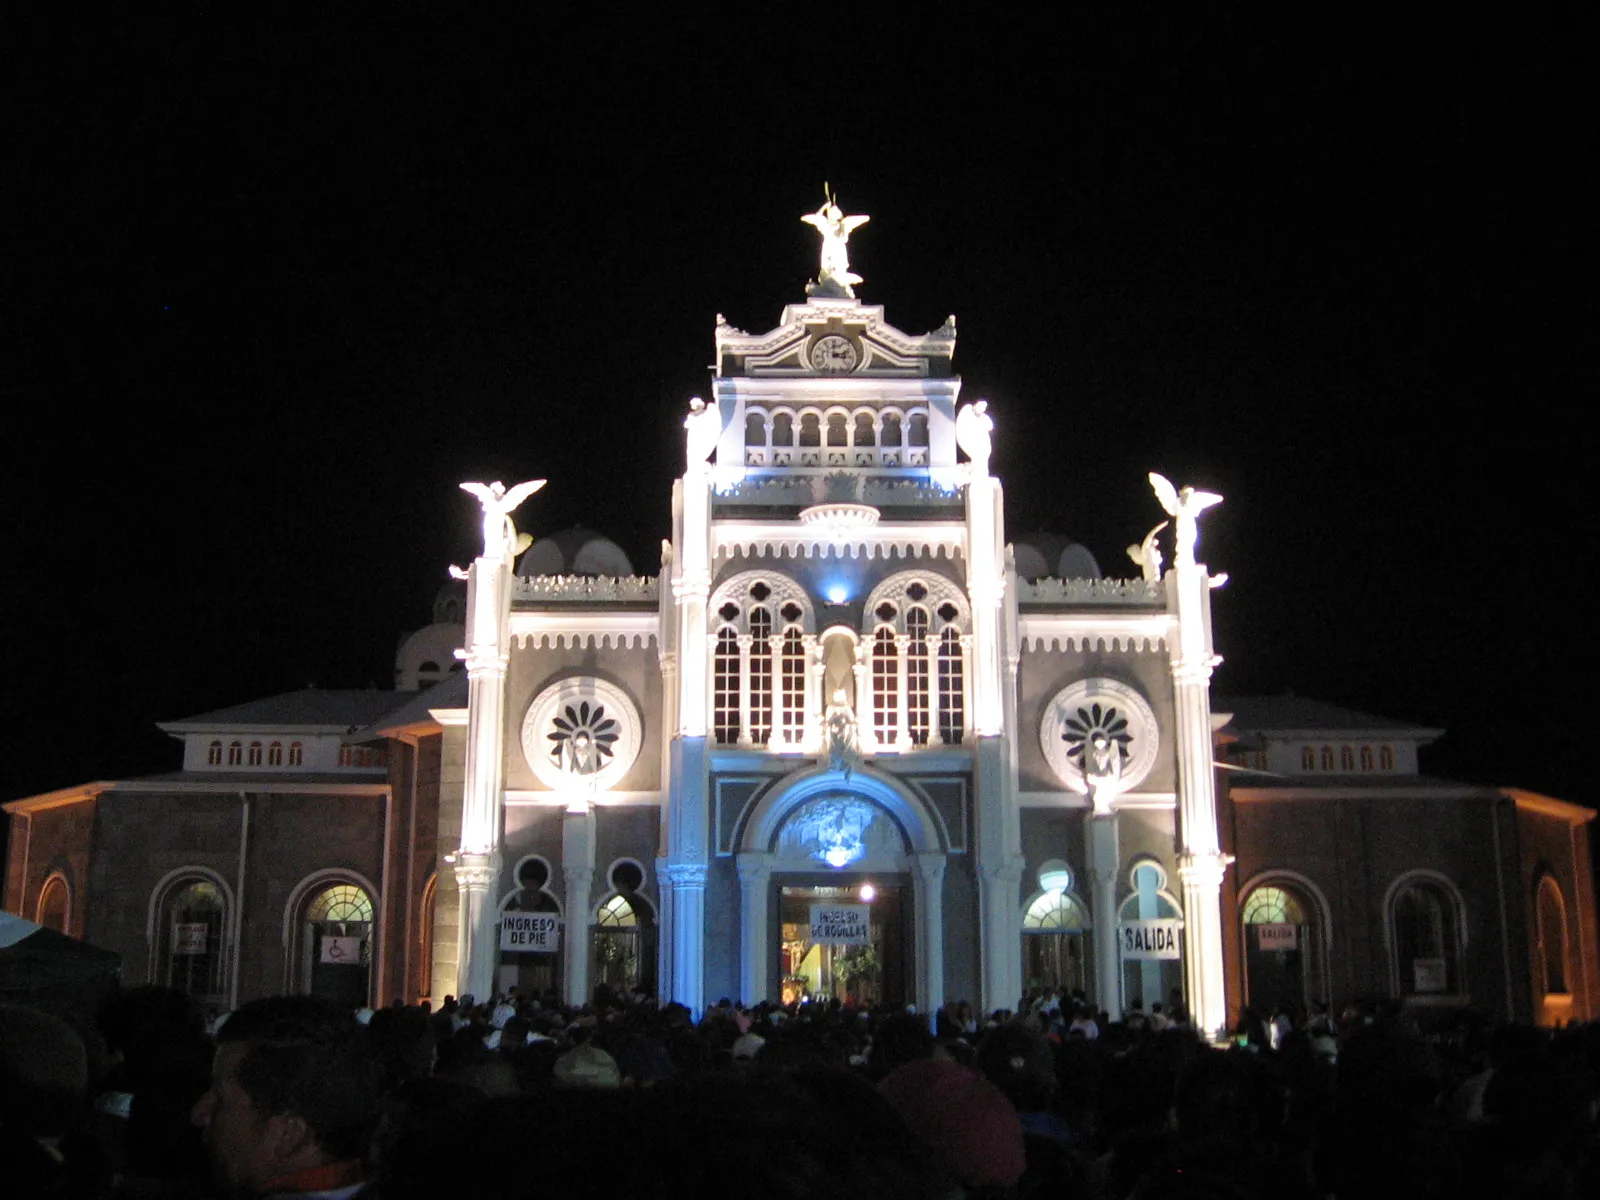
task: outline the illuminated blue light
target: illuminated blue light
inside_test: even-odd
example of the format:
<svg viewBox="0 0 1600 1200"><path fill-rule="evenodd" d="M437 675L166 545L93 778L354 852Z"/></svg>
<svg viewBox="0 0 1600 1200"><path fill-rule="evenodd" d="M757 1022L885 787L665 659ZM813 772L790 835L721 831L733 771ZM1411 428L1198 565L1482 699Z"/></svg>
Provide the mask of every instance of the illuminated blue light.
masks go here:
<svg viewBox="0 0 1600 1200"><path fill-rule="evenodd" d="M841 583L829 584L825 591L826 599L833 604L843 604L847 602L850 594L847 586Z"/></svg>

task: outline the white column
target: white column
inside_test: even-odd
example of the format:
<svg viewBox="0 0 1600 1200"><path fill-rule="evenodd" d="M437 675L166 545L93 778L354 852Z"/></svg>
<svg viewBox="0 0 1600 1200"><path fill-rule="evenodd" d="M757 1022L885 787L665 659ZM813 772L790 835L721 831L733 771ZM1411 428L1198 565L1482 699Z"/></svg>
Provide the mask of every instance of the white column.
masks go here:
<svg viewBox="0 0 1600 1200"><path fill-rule="evenodd" d="M939 746L942 741L940 734L941 679L938 635L930 634L923 639L926 654L924 678L927 694L928 746Z"/></svg>
<svg viewBox="0 0 1600 1200"><path fill-rule="evenodd" d="M804 634L802 640L804 649L805 675L805 706L803 723L802 746L807 752L814 752L821 747L821 716L825 704L822 696L823 682L826 668L821 659L821 649L816 634Z"/></svg>
<svg viewBox="0 0 1600 1200"><path fill-rule="evenodd" d="M742 746L749 746L753 744L751 724L752 720L751 655L753 635L744 634L737 637L739 653L739 697L740 729L738 744Z"/></svg>
<svg viewBox="0 0 1600 1200"><path fill-rule="evenodd" d="M509 659L510 580L516 538L510 515L521 499L542 487L544 481L530 481L505 490L497 481L494 485L468 484L462 487L478 497L483 510L484 549L468 571L468 616L464 649L458 653L465 663L468 680L468 713L461 834L455 870L460 897L460 939L456 993L486 998L494 993L498 956L498 911L492 895L499 885L503 815L502 776L506 671Z"/></svg>
<svg viewBox="0 0 1600 1200"><path fill-rule="evenodd" d="M673 888L674 955L671 999L689 1009L696 1020L704 1009L704 920L705 888L709 868L702 864L674 863L667 866L667 874Z"/></svg>
<svg viewBox="0 0 1600 1200"><path fill-rule="evenodd" d="M1123 1007L1118 900L1120 861L1120 841L1117 815L1113 812L1102 816L1086 813L1090 854L1090 877L1092 889L1092 912L1096 975L1095 1002L1115 1019L1121 1019Z"/></svg>
<svg viewBox="0 0 1600 1200"><path fill-rule="evenodd" d="M1015 855L979 864L982 976L982 1006L985 1013L1000 1009L1014 1010L1021 996L1021 967L1020 918L1016 911L1020 905L1019 884L1024 864L1023 856Z"/></svg>
<svg viewBox="0 0 1600 1200"><path fill-rule="evenodd" d="M860 748L863 753L875 752L877 748L876 732L874 726L874 709L871 649L873 642L864 637L856 646L854 666L857 732Z"/></svg>
<svg viewBox="0 0 1600 1200"><path fill-rule="evenodd" d="M563 817L562 863L564 886L565 934L563 941L565 998L568 1005L580 1006L589 1000L589 970L591 955L590 913L595 862L594 813L586 807L576 811L569 810Z"/></svg>
<svg viewBox="0 0 1600 1200"><path fill-rule="evenodd" d="M777 999L770 991L769 896L772 862L771 855L751 852L739 854L736 859L741 888L741 929L742 939L740 985L742 1002L748 1006L757 1004L766 999Z"/></svg>
<svg viewBox="0 0 1600 1200"><path fill-rule="evenodd" d="M918 958L919 1004L931 1023L944 1003L943 908L943 884L947 860L944 852L917 853L917 888L915 899L918 909L916 947Z"/></svg>
<svg viewBox="0 0 1600 1200"><path fill-rule="evenodd" d="M664 1004L671 998L672 978L672 965L675 959L673 947L674 919L674 892L665 857L657 857L654 861L659 904L658 912L656 994L658 1002Z"/></svg>
<svg viewBox="0 0 1600 1200"><path fill-rule="evenodd" d="M972 653L972 635L966 633L960 637L961 674L963 705L963 723L962 742L967 741L973 728L973 710L972 687L973 668Z"/></svg>
<svg viewBox="0 0 1600 1200"><path fill-rule="evenodd" d="M1209 684L1213 667L1220 661L1211 648L1208 572L1181 542L1174 566L1166 576L1170 610L1176 610L1177 636L1169 641L1169 656L1174 682L1178 770L1179 860L1185 907L1185 977L1189 1008L1196 1028L1204 1033L1218 1036L1228 1025L1224 979L1220 889L1229 857L1221 854L1216 811Z"/></svg>
<svg viewBox="0 0 1600 1200"><path fill-rule="evenodd" d="M787 745L784 731L783 660L784 637L780 635L769 638L771 710L771 726L767 745L770 750L778 751Z"/></svg>
<svg viewBox="0 0 1600 1200"><path fill-rule="evenodd" d="M909 752L912 747L909 723L909 650L911 639L909 635L901 634L895 636L897 670L896 675L896 726L895 749L902 753Z"/></svg>

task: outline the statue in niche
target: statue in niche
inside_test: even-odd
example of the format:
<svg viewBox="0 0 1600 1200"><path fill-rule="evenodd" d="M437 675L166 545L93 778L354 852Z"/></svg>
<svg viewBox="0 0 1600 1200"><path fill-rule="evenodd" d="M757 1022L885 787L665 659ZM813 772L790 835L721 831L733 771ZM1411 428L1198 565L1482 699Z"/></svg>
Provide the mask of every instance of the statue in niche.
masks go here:
<svg viewBox="0 0 1600 1200"><path fill-rule="evenodd" d="M1133 562L1141 568L1143 579L1148 582L1160 581L1163 562L1163 556L1155 538L1170 522L1164 521L1151 529L1139 545L1131 545L1126 548L1126 553Z"/></svg>
<svg viewBox="0 0 1600 1200"><path fill-rule="evenodd" d="M1091 736L1082 756L1082 769L1094 815L1108 815L1112 810L1112 805L1120 789L1123 762L1120 744L1103 732L1097 731Z"/></svg>
<svg viewBox="0 0 1600 1200"><path fill-rule="evenodd" d="M986 475L992 446L993 419L987 415L987 400L980 400L960 408L956 416L955 431L957 443L971 460L974 476Z"/></svg>
<svg viewBox="0 0 1600 1200"><path fill-rule="evenodd" d="M690 399L690 411L683 424L687 432L687 465L692 469L705 463L715 450L723 428L720 412L715 406L708 406L699 396Z"/></svg>
<svg viewBox="0 0 1600 1200"><path fill-rule="evenodd" d="M865 215L845 216L838 206L830 188L825 182L825 202L816 212L803 215L801 220L817 229L822 239L819 274L816 284L807 288L808 294L854 299L853 285L864 281L849 270L847 244L851 232L871 219Z"/></svg>
<svg viewBox="0 0 1600 1200"><path fill-rule="evenodd" d="M825 713L825 727L830 768L841 772L848 778L855 765L859 763L859 739L855 711L849 703L844 688L835 690Z"/></svg>
<svg viewBox="0 0 1600 1200"><path fill-rule="evenodd" d="M522 501L545 486L546 480L525 481L508 490L499 480L487 485L475 482L463 482L458 486L478 498L483 512L483 557L493 559L521 553L533 541L529 535L518 535L510 517Z"/></svg>

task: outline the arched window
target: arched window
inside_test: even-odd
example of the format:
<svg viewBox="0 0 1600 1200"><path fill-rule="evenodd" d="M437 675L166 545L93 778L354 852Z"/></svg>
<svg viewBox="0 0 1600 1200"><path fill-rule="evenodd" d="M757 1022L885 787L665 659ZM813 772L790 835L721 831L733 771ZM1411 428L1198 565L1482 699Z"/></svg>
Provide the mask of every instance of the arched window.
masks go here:
<svg viewBox="0 0 1600 1200"><path fill-rule="evenodd" d="M725 626L718 633L714 657L714 735L719 744L731 744L737 740L741 729L739 701L741 672L738 636L732 627Z"/></svg>
<svg viewBox="0 0 1600 1200"><path fill-rule="evenodd" d="M248 765L253 766L258 766L262 765L263 757L263 744L258 741L254 741L249 744L248 753Z"/></svg>
<svg viewBox="0 0 1600 1200"><path fill-rule="evenodd" d="M1395 760L1392 746L1388 745L1382 745L1379 750L1379 762L1381 770L1386 771L1393 771L1395 768Z"/></svg>
<svg viewBox="0 0 1600 1200"><path fill-rule="evenodd" d="M801 415L799 444L801 448L821 446L821 418L819 413L813 412L806 412ZM813 456L812 463L816 462Z"/></svg>
<svg viewBox="0 0 1600 1200"><path fill-rule="evenodd" d="M873 416L870 412L859 412L855 414L852 430L852 444L859 452L855 460L857 465L869 465L877 460L873 449L876 443L876 435Z"/></svg>
<svg viewBox="0 0 1600 1200"><path fill-rule="evenodd" d="M781 647L782 743L789 746L799 745L803 738L806 707L806 665L807 655L803 635L798 627L790 626L784 633Z"/></svg>
<svg viewBox="0 0 1600 1200"><path fill-rule="evenodd" d="M267 752L267 762L269 766L281 766L283 762L283 747L282 742L274 741L268 745Z"/></svg>
<svg viewBox="0 0 1600 1200"><path fill-rule="evenodd" d="M1316 770L1316 753L1314 748L1310 746L1303 746L1301 749L1301 770L1308 772Z"/></svg>
<svg viewBox="0 0 1600 1200"><path fill-rule="evenodd" d="M209 745L207 753L207 764L211 766L221 765L223 760L223 749L221 741L212 741Z"/></svg>
<svg viewBox="0 0 1600 1200"><path fill-rule="evenodd" d="M807 669L814 643L812 604L803 589L788 577L770 572L744 571L719 584L707 607L714 636L713 661L712 727L717 743L799 749L816 725L809 716L816 707Z"/></svg>
<svg viewBox="0 0 1600 1200"><path fill-rule="evenodd" d="M1362 745L1359 752L1361 771L1368 772L1374 770L1374 759L1373 748L1369 745Z"/></svg>
<svg viewBox="0 0 1600 1200"><path fill-rule="evenodd" d="M517 865L515 875L518 885L501 903L502 912L537 912L560 916L562 910L557 897L550 891L551 869L547 860L537 854L524 857ZM553 952L503 950L499 961L503 975L514 969L516 986L520 992L536 996L548 992L559 992L561 976L561 957L558 938L557 948Z"/></svg>
<svg viewBox="0 0 1600 1200"><path fill-rule="evenodd" d="M1066 891L1056 889L1041 893L1031 904L1024 915L1023 928L1025 932L1056 932L1063 931L1080 932L1091 928L1091 923L1085 907L1077 897Z"/></svg>
<svg viewBox="0 0 1600 1200"><path fill-rule="evenodd" d="M64 934L71 935L71 892L65 877L59 871L49 877L41 889L37 905L36 921L40 926Z"/></svg>
<svg viewBox="0 0 1600 1200"><path fill-rule="evenodd" d="M938 684L939 694L939 729L941 742L948 745L961 744L965 735L965 685L962 635L954 626L947 626L939 636Z"/></svg>
<svg viewBox="0 0 1600 1200"><path fill-rule="evenodd" d="M872 635L873 734L880 750L928 745L937 729L942 744L959 744L966 735L966 648L963 635L969 622L965 599L958 585L938 574L902 571L877 584L865 602L866 631Z"/></svg>
<svg viewBox="0 0 1600 1200"><path fill-rule="evenodd" d="M643 868L633 860L624 858L616 861L607 873L612 892L597 905L594 915L593 942L595 963L594 982L617 991L626 991L640 987L653 992L655 968L654 914L649 901L641 891L645 877Z"/></svg>
<svg viewBox="0 0 1600 1200"><path fill-rule="evenodd" d="M1541 975L1541 987L1544 995L1566 996L1569 992L1569 950L1567 924L1564 899L1558 884L1552 876L1545 874L1539 881L1536 900L1537 934L1537 946Z"/></svg>
<svg viewBox="0 0 1600 1200"><path fill-rule="evenodd" d="M220 1007L226 1004L226 974L230 900L219 881L194 869L181 869L164 880L152 897L150 934L153 955L151 983L178 989L206 1005Z"/></svg>
<svg viewBox="0 0 1600 1200"><path fill-rule="evenodd" d="M787 411L779 411L774 414L772 424L772 446L777 447L792 447L794 443L794 418L792 413Z"/></svg>
<svg viewBox="0 0 1600 1200"><path fill-rule="evenodd" d="M1320 759L1321 770L1328 772L1332 772L1335 768L1333 750L1331 746L1325 745L1321 748Z"/></svg>
<svg viewBox="0 0 1600 1200"><path fill-rule="evenodd" d="M885 448L900 448L902 440L902 421L900 412L892 410L886 410L882 413L881 422L881 445Z"/></svg>
<svg viewBox="0 0 1600 1200"><path fill-rule="evenodd" d="M889 627L880 627L875 635L872 653L873 703L873 734L880 745L890 745L895 741L899 726L897 700L897 688L899 667L895 635Z"/></svg>
<svg viewBox="0 0 1600 1200"><path fill-rule="evenodd" d="M301 742L294 741L289 744L288 753L288 764L291 766L299 766L303 765L303 747Z"/></svg>
<svg viewBox="0 0 1600 1200"><path fill-rule="evenodd" d="M243 765L243 746L241 742L237 741L232 741L228 748L228 765L233 766Z"/></svg>
<svg viewBox="0 0 1600 1200"><path fill-rule="evenodd" d="M926 412L921 410L915 410L910 416L907 428L906 445L915 448L925 448L929 445L928 424L928 418Z"/></svg>
<svg viewBox="0 0 1600 1200"><path fill-rule="evenodd" d="M846 414L841 412L834 412L827 415L827 446L832 447L844 447L849 444L848 429L848 418Z"/></svg>
<svg viewBox="0 0 1600 1200"><path fill-rule="evenodd" d="M750 701L750 739L757 744L765 744L771 739L773 698L772 683L773 668L772 651L772 614L765 605L757 604L748 611L750 638L748 657L748 673Z"/></svg>
<svg viewBox="0 0 1600 1200"><path fill-rule="evenodd" d="M354 765L354 747L346 744L340 746L338 754L338 765L341 767L348 767Z"/></svg>
<svg viewBox="0 0 1600 1200"><path fill-rule="evenodd" d="M1392 966L1399 995L1410 997L1459 994L1461 990L1461 962L1463 921L1459 893L1442 877L1430 872L1415 872L1396 881L1391 889L1388 903Z"/></svg>
<svg viewBox="0 0 1600 1200"><path fill-rule="evenodd" d="M746 413L746 427L745 446L750 447L764 447L767 443L767 428L765 414L759 410L751 410Z"/></svg>
<svg viewBox="0 0 1600 1200"><path fill-rule="evenodd" d="M1179 922L1180 938L1183 913L1176 899L1168 889L1166 869L1153 859L1140 859L1135 862L1128 874L1130 893L1119 907L1119 921L1124 927L1130 922ZM1167 1003L1174 993L1182 994L1184 979L1181 958L1134 958L1124 952L1123 969L1123 1000L1128 1006L1137 1001L1147 1010L1156 1002Z"/></svg>
<svg viewBox="0 0 1600 1200"><path fill-rule="evenodd" d="M1354 770L1354 756L1352 748L1348 745L1340 746L1340 769L1345 772L1349 772Z"/></svg>

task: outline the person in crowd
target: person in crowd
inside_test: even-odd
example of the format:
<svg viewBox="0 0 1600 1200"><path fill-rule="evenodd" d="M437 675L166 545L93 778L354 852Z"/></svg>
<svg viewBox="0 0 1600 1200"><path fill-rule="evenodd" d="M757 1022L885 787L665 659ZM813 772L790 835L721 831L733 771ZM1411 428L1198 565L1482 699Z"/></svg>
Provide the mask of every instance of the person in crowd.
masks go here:
<svg viewBox="0 0 1600 1200"><path fill-rule="evenodd" d="M193 1120L202 1130L218 1185L227 1196L255 1199L267 1197L300 1200L351 1200L367 1188L366 1155L378 1112L379 1068L367 1030L340 1007L308 996L284 996L253 1001L238 1009L219 1030L211 1087L194 1106Z"/></svg>

